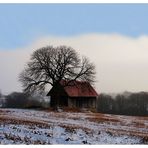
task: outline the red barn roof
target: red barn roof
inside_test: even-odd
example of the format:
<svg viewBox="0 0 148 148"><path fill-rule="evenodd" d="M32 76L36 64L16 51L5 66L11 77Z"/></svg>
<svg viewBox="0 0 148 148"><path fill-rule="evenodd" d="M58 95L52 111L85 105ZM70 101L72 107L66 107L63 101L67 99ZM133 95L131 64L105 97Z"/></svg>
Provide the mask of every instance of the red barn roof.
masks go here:
<svg viewBox="0 0 148 148"><path fill-rule="evenodd" d="M65 86L64 89L68 95L68 96L73 97L97 97L98 95L96 91L94 89L90 84L91 83L79 81L75 81L74 80L73 85L69 86ZM65 81L61 81L60 84L63 86L65 83Z"/></svg>

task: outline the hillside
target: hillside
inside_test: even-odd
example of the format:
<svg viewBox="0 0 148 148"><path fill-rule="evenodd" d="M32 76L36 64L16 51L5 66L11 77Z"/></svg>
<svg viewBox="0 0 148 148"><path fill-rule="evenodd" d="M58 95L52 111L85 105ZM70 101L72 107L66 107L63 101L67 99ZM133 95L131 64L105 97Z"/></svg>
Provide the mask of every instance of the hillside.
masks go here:
<svg viewBox="0 0 148 148"><path fill-rule="evenodd" d="M38 111L34 110L12 109L0 109L0 143L3 144L148 144L148 117L138 117L124 116L104 114L87 112L68 112Z"/></svg>

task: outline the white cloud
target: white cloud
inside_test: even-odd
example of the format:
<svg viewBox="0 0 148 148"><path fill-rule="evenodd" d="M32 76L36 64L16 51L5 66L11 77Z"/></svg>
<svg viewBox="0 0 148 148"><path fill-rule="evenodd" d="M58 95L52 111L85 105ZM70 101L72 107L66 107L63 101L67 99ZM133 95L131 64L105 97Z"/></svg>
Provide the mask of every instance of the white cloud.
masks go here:
<svg viewBox="0 0 148 148"><path fill-rule="evenodd" d="M0 50L0 89L4 92L18 91L21 90L21 85L18 81L18 75L21 71L28 60L30 55L34 50L44 46L51 45L57 46L60 45L65 45L70 46L77 50L80 54L86 56L95 63L97 70L97 78L96 89L100 92L120 92L125 90L134 91L148 91L147 85L148 67L148 36L142 36L135 38L124 36L117 34L88 34L84 35L69 37L57 37L49 36L36 40L31 46L20 49L8 50Z"/></svg>

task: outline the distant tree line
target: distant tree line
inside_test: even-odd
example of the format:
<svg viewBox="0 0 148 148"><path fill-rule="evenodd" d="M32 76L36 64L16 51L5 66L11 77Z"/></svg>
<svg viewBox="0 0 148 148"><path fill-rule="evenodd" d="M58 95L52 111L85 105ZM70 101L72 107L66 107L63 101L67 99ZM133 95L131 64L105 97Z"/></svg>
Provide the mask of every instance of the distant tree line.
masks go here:
<svg viewBox="0 0 148 148"><path fill-rule="evenodd" d="M126 115L131 115L144 116L148 115L148 92L142 92L134 93L124 92L126 93L118 94L115 96L107 94L100 94L98 99L97 106L97 111L103 113L113 114ZM49 97L37 94L32 95L25 93L19 92L15 92L11 93L8 95L3 95L0 91L0 107L9 108L46 108L50 107L50 101Z"/></svg>
<svg viewBox="0 0 148 148"><path fill-rule="evenodd" d="M38 94L31 95L26 93L18 92L14 92L12 93L8 94L10 95L5 95L5 96L0 93L0 107L7 108L44 108L49 107L49 96L48 99L45 97Z"/></svg>
<svg viewBox="0 0 148 148"><path fill-rule="evenodd" d="M131 93L127 93L127 92L125 93L116 95L114 98L113 96L106 94L100 94L97 105L97 111L99 112L113 114L128 115L132 115L143 116L148 115L148 92Z"/></svg>

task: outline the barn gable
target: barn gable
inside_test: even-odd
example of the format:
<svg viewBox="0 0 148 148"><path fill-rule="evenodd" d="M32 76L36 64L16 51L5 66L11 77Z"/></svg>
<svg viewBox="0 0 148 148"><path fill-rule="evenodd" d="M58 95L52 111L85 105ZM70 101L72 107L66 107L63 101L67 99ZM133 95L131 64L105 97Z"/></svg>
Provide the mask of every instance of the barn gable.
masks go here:
<svg viewBox="0 0 148 148"><path fill-rule="evenodd" d="M50 88L52 89L48 92L47 96L59 96L57 95L64 96L68 96L68 95L64 88L61 84L58 84L57 86Z"/></svg>

